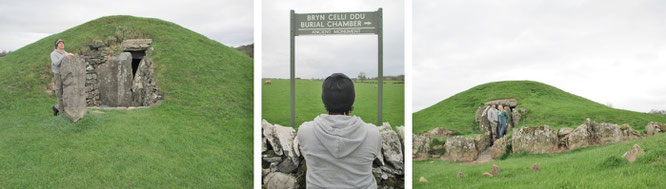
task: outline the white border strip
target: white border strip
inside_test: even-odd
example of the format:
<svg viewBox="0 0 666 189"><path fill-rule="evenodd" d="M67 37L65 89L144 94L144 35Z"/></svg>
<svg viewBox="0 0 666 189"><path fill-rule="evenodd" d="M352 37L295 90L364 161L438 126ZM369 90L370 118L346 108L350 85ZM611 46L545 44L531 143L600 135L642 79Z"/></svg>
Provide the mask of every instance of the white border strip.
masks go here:
<svg viewBox="0 0 666 189"><path fill-rule="evenodd" d="M412 40L413 32L412 28L413 4L412 0L404 0L404 39L405 77L405 116L405 130L403 143L405 148L404 152L405 166L405 179L404 177L405 188L411 189L413 184L412 175L413 175L412 162L412 135L413 131L412 126L412 82L413 84L412 75L412 63L413 59L412 56L413 52L412 47Z"/></svg>
<svg viewBox="0 0 666 189"><path fill-rule="evenodd" d="M254 0L254 9L253 13L254 19L253 26L254 24L254 62L253 66L254 70L253 95L254 102L253 107L254 114L253 115L254 124L253 131L253 147L254 145L253 154L253 188L261 189L262 183L261 179L262 175L261 158L261 125L262 111L261 107L262 97L261 89L262 65L262 9L262 0Z"/></svg>

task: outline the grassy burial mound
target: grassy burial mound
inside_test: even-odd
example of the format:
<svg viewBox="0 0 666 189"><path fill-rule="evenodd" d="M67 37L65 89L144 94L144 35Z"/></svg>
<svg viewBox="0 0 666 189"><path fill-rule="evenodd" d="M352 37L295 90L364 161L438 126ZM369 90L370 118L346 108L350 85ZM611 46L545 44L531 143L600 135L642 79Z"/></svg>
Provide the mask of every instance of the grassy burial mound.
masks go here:
<svg viewBox="0 0 666 189"><path fill-rule="evenodd" d="M645 125L651 121L666 122L666 116L662 115L650 114L617 109L606 106L542 83L531 81L502 81L479 85L455 95L427 108L413 114L413 133L419 134L435 128L445 128L453 130L460 134L482 133L475 121L475 114L478 108L488 101L499 99L512 98L517 100L518 104L515 109L525 109L526 113L522 114L519 124L513 127L547 125L555 129L566 127L575 127L585 122L586 118L599 122L604 122L620 124L629 124L636 130L645 132Z"/></svg>
<svg viewBox="0 0 666 189"><path fill-rule="evenodd" d="M566 188L603 188L611 186L630 187L651 187L663 185L663 181L641 179L659 177L659 170L666 168L666 153L663 149L663 143L666 135L658 134L666 130L665 122L666 116L615 109L594 102L541 83L529 81L504 81L480 85L455 95L439 103L414 114L414 129L413 158L427 160L414 162L413 174L416 188L435 188L444 186L458 188L463 187L484 188L498 185L516 187L552 186ZM481 131L484 127L484 111L489 103L504 104L511 108L509 127L514 129L508 131L506 136L494 141L494 146L490 144L490 134ZM645 154L624 158L624 153L630 150L635 143ZM502 170L492 168L493 164L498 165Z"/></svg>
<svg viewBox="0 0 666 189"><path fill-rule="evenodd" d="M262 89L262 118L272 123L287 126L291 126L290 115L290 88L288 79L264 79ZM321 99L321 87L323 81L315 80L306 80L298 79L296 83L296 124L297 126L306 121L311 121L318 115L327 113ZM404 84L396 81L387 81L383 86L383 121L388 122L393 126L397 126L404 125ZM376 124L377 118L377 81L366 81L362 83L355 82L356 97L351 114L359 116L366 122Z"/></svg>
<svg viewBox="0 0 666 189"><path fill-rule="evenodd" d="M13 52L0 60L0 139L0 185L8 187L118 187L159 187L163 188L186 187L202 187L235 188L252 186L252 94L253 63L251 58L235 50L199 34L170 22L157 19L126 16L110 16L100 18L47 37ZM104 109L90 109L82 119L74 123L61 116L53 117L50 107L57 102L49 84L52 78L49 55L56 39L64 39L65 50L71 53L82 54L94 47L101 48L110 56L121 54L122 50L112 48L126 39L152 38L152 59L156 84L159 88L164 101L158 106L128 110Z"/></svg>

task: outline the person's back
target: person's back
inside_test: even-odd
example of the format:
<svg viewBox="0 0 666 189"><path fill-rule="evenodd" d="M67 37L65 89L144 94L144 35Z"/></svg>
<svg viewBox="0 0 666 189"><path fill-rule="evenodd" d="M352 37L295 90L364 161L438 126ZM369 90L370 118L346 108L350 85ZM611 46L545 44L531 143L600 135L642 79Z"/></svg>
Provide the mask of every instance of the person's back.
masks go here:
<svg viewBox="0 0 666 189"><path fill-rule="evenodd" d="M376 126L363 122L360 117L350 115L355 98L355 90L352 80L343 74L337 73L326 78L322 85L322 99L325 108L328 113L317 116L313 121L303 123L298 129L297 137L301 149L301 153L305 159L307 168L306 179L306 188L377 188L376 182L372 173L372 166L373 162L381 152L381 136Z"/></svg>
<svg viewBox="0 0 666 189"><path fill-rule="evenodd" d="M372 162L379 155L381 147L381 136L376 126L363 122L359 117L343 115L330 115L322 114L314 119L314 121L306 122L299 127L297 136L301 147L302 153L306 160L307 169L306 182L308 188L376 188L377 186L372 173Z"/></svg>

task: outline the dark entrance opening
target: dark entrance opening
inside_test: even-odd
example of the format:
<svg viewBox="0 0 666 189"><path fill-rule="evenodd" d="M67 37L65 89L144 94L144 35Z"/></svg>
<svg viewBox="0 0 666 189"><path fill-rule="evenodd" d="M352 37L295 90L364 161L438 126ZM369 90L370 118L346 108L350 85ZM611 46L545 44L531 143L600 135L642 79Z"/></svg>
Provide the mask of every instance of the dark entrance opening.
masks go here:
<svg viewBox="0 0 666 189"><path fill-rule="evenodd" d="M146 51L127 51L131 53L132 57L132 73L133 78L134 78L138 69L139 65L141 61L144 57L146 53L144 52Z"/></svg>

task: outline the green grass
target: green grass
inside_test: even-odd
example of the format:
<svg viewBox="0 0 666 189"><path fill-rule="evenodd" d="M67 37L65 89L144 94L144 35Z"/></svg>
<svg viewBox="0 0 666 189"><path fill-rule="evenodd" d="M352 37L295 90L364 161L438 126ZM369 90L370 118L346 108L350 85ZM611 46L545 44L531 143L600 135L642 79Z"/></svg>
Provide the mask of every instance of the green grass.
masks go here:
<svg viewBox="0 0 666 189"><path fill-rule="evenodd" d="M552 188L663 188L666 184L663 174L666 169L666 150L663 146L666 142L666 133L655 136L611 145L590 147L551 154L530 155L525 153L509 155L506 160L496 160L492 163L480 164L464 164L432 160L416 161L413 165L413 188L420 188ZM635 144L638 144L645 150L646 154L638 158L636 162L630 163L620 157ZM485 172L490 172L490 168L494 163L501 168L501 173L494 177L485 177L481 175ZM534 163L539 163L540 172L535 172L530 168ZM462 171L466 176L462 179L457 179L457 171ZM429 182L421 183L417 181L423 175Z"/></svg>
<svg viewBox="0 0 666 189"><path fill-rule="evenodd" d="M111 16L97 19L42 39L24 47L0 59L0 140L0 186L8 188L121 188L132 187L177 188L185 187L200 188L247 188L252 186L253 133L252 114L252 76L253 62L251 58L220 43L175 24L157 19L126 16ZM66 50L74 54L87 47L88 42L96 39L104 40L119 30L132 31L134 36L152 38L154 50L153 59L156 65L157 83L166 98L161 105L147 109L123 110L105 110L101 113L94 113L89 110L84 118L74 124L62 116L53 117L50 108L56 101L55 97L47 95L46 88L51 78L49 54L53 49L55 39L62 38L66 43Z"/></svg>
<svg viewBox="0 0 666 189"><path fill-rule="evenodd" d="M607 122L619 124L629 123L634 129L644 132L645 125L651 121L666 122L666 115L659 115L636 112L611 108L542 83L531 81L500 81L479 85L455 95L427 108L413 114L413 132L418 134L437 127L452 129L462 134L479 133L478 125L475 124L474 119L477 108L487 101L502 98L516 98L519 103L517 108L526 108L527 111L517 128L524 126L548 125L556 129L564 127L570 127L574 128L584 123L586 118L590 118L596 122Z"/></svg>
<svg viewBox="0 0 666 189"><path fill-rule="evenodd" d="M288 79L271 79L272 85L262 85L262 117L271 123L275 123L286 126L291 126L290 115L290 87ZM312 120L318 115L326 113L324 106L321 100L321 86L323 81L311 80L296 80L296 125L300 126L303 122ZM376 83L355 83L356 97L353 107L352 115L356 115L362 118L365 122L369 123L376 124L377 120L377 90ZM388 82L384 86L383 121L388 122L394 127L404 125L404 85Z"/></svg>

